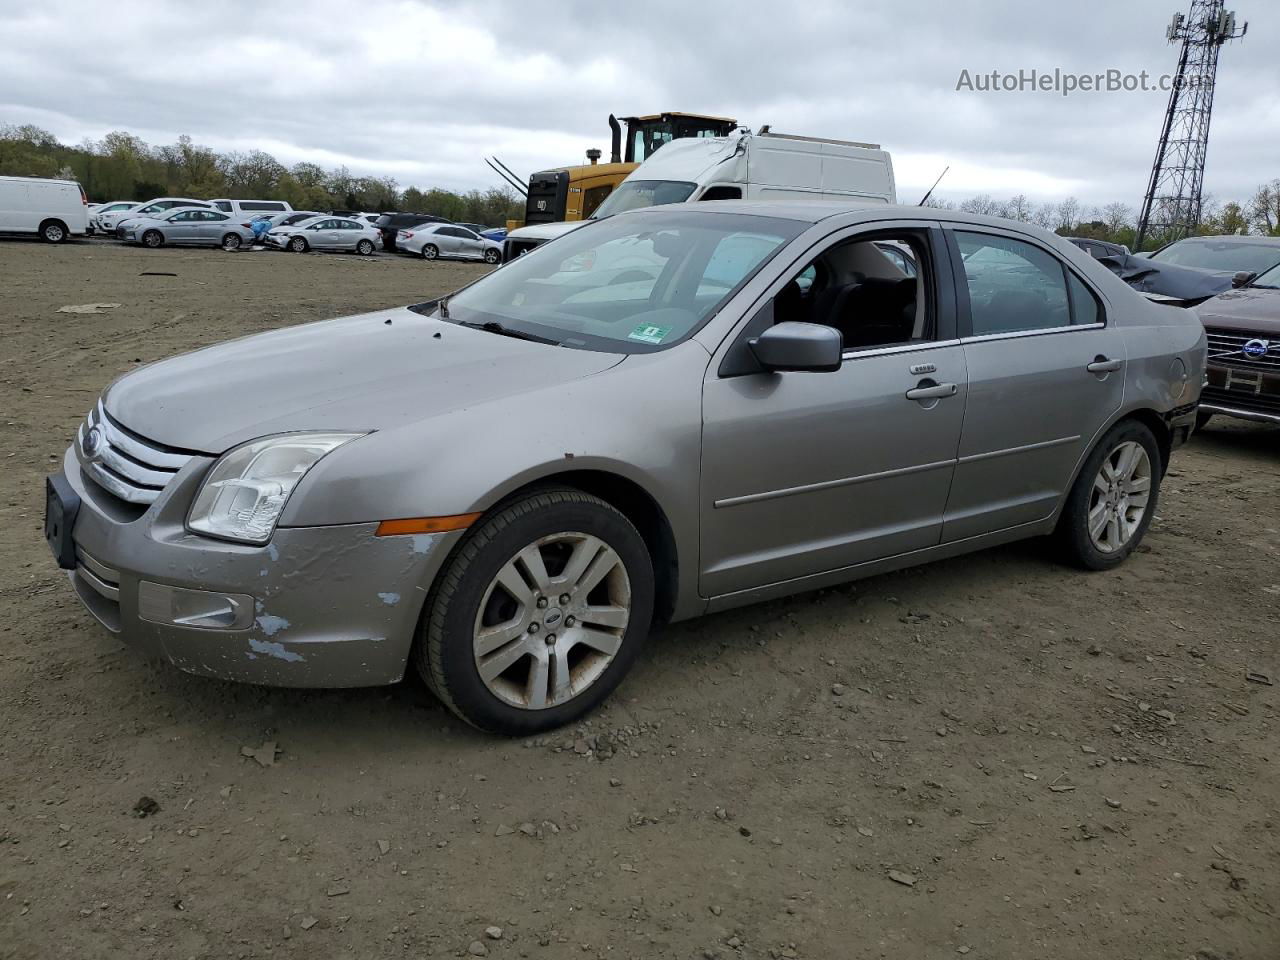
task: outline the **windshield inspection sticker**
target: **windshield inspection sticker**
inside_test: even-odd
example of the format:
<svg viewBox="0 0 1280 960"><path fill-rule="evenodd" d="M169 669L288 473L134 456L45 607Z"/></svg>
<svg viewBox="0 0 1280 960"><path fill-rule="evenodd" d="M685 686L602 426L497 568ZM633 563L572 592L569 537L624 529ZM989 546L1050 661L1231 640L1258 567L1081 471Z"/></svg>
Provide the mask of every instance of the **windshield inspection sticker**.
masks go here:
<svg viewBox="0 0 1280 960"><path fill-rule="evenodd" d="M673 327L667 326L646 325L642 324L633 329L628 335L628 339L653 344L660 344L671 331Z"/></svg>

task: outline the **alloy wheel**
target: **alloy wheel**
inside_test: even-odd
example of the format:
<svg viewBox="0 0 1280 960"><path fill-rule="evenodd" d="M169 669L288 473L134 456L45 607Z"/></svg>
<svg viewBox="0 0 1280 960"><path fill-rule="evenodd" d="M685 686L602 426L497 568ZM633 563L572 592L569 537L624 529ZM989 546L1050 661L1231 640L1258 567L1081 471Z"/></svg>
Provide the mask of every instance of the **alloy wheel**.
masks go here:
<svg viewBox="0 0 1280 960"><path fill-rule="evenodd" d="M1150 457L1142 444L1131 440L1120 443L1104 458L1091 490L1088 514L1088 532L1093 545L1104 554L1115 553L1127 545L1141 525L1148 507L1152 482L1152 466Z"/></svg>
<svg viewBox="0 0 1280 960"><path fill-rule="evenodd" d="M631 614L631 583L625 566L617 552L600 538L580 532L562 532L543 537L525 547L501 567L486 589L474 622L473 651L475 667L486 688L503 702L521 709L537 710L558 706L580 695L603 675L619 651Z"/></svg>

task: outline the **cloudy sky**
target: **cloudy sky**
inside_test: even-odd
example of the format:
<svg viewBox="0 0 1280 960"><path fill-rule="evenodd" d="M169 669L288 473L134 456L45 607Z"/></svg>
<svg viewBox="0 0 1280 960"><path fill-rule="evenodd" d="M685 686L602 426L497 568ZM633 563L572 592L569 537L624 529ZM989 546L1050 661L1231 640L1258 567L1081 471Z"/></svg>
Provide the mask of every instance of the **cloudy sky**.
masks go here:
<svg viewBox="0 0 1280 960"><path fill-rule="evenodd" d="M1168 94L1160 92L981 92L956 89L961 75L1024 70L1166 74L1175 68L1177 51L1163 38L1167 22L1188 0L1075 0L1069 3L931 0L896 3L646 0L642 3L390 0L202 3L158 0L0 0L0 123L36 123L71 143L122 128L158 144L184 133L219 150L264 149L287 164L303 160L396 178L402 185L472 188L498 184L481 159L494 153L519 173L579 161L589 146L608 148L607 115L680 110L732 116L754 129L768 122L776 131L879 142L893 153L901 201L914 202L947 163L952 169L938 193L955 199L978 193L1051 200L1073 193L1087 203L1140 203ZM1238 17L1251 21L1248 38L1222 50L1205 190L1220 199L1246 198L1259 183L1279 176L1280 73L1274 0L1239 0Z"/></svg>

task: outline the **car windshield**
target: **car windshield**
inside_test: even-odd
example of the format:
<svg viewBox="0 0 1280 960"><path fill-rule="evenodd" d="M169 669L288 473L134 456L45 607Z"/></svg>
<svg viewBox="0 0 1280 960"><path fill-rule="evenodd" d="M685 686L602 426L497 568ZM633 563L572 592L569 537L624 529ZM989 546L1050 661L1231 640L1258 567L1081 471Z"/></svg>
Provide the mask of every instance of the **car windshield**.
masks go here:
<svg viewBox="0 0 1280 960"><path fill-rule="evenodd" d="M627 216L584 226L513 261L447 300L444 320L546 339L569 347L639 354L665 348L695 333L732 293L781 247L808 225L800 221L741 215L709 215L689 211Z"/></svg>
<svg viewBox="0 0 1280 960"><path fill-rule="evenodd" d="M590 219L603 219L630 210L653 206L684 202L694 191L696 184L691 182L658 180L628 180L619 185L599 206Z"/></svg>
<svg viewBox="0 0 1280 960"><path fill-rule="evenodd" d="M1262 273L1280 263L1280 243L1245 243L1230 241L1197 240L1180 241L1152 255L1151 259L1172 264L1220 271Z"/></svg>
<svg viewBox="0 0 1280 960"><path fill-rule="evenodd" d="M1258 275L1250 285L1257 287L1263 287L1275 289L1280 287L1280 264Z"/></svg>

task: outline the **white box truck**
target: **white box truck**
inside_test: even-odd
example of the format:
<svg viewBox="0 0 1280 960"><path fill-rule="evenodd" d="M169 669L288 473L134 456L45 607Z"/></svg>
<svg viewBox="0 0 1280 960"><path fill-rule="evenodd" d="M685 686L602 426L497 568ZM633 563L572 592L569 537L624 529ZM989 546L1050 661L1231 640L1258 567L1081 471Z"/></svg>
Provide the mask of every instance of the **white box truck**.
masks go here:
<svg viewBox="0 0 1280 960"><path fill-rule="evenodd" d="M88 202L84 190L77 181L24 177L0 176L0 234L34 234L51 243L61 243L71 236L84 236L87 230L88 214Z"/></svg>
<svg viewBox="0 0 1280 960"><path fill-rule="evenodd" d="M538 224L511 231L504 243L504 262L588 222L632 209L661 204L733 199L755 199L769 201L846 200L853 204L897 202L891 156L875 144L772 133L766 126L754 135L744 130L727 137L674 139L646 159L605 199L588 220Z"/></svg>

